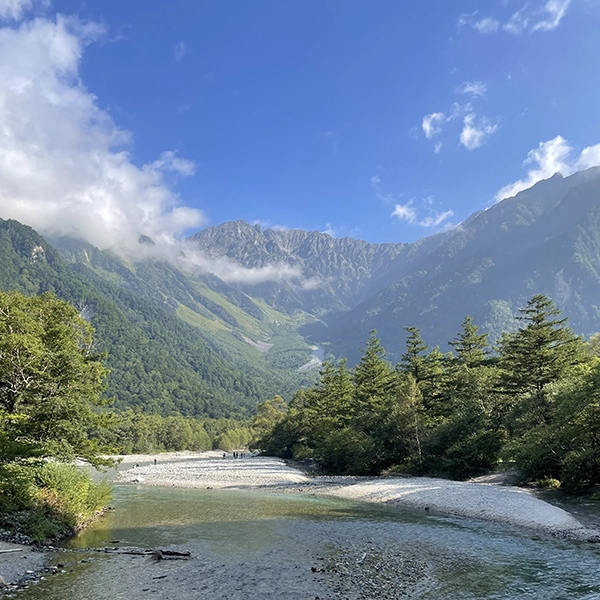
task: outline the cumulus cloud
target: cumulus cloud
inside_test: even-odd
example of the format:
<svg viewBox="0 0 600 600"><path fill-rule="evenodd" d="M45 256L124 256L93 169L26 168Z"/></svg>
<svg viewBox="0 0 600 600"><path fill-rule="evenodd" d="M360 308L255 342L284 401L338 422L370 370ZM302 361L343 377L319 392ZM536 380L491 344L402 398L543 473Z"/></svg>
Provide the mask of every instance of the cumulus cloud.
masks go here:
<svg viewBox="0 0 600 600"><path fill-rule="evenodd" d="M499 125L491 123L485 116L477 114L472 102L468 102L464 104L454 103L451 110L447 114L442 112L430 113L423 118L422 129L427 139L431 139L441 134L443 125L450 124L457 120L462 118L463 124L459 139L460 143L470 150L476 149L485 144L487 140L497 129ZM465 82L457 88L457 92L469 94L475 98L484 94L487 89L486 83L474 81L472 82ZM434 153L438 154L442 147L442 142L437 141L434 148Z"/></svg>
<svg viewBox="0 0 600 600"><path fill-rule="evenodd" d="M466 81L457 89L458 93L474 96L482 96L486 93L487 89L487 84L479 81Z"/></svg>
<svg viewBox="0 0 600 600"><path fill-rule="evenodd" d="M130 155L131 135L117 126L108 113L100 108L95 97L85 87L79 76L79 68L86 45L106 35L103 27L94 23L83 23L77 19L58 16L56 20L38 19L13 27L0 28L0 202L0 217L20 220L47 234L79 236L102 249L112 248L125 253L136 248L140 233L148 236L158 243L172 243L187 229L202 224L205 218L200 210L181 205L172 187L174 178L193 175L194 164L171 151L164 152L154 161L141 166L134 164Z"/></svg>
<svg viewBox="0 0 600 600"><path fill-rule="evenodd" d="M526 33L539 32L547 32L555 30L567 13L573 0L548 0L542 4L535 4L527 3L520 9L512 13L506 22L491 16L479 17L478 12L460 15L458 22L459 28L469 26L483 34L491 34L502 30L516 36Z"/></svg>
<svg viewBox="0 0 600 600"><path fill-rule="evenodd" d="M600 144L584 148L579 155L573 158L573 147L560 135L553 139L539 144L537 148L530 151L522 165L532 165L525 177L503 187L496 194L493 200L497 202L505 198L509 198L524 190L529 188L539 181L550 178L556 173L560 173L564 176L570 175L577 171L600 165Z"/></svg>
<svg viewBox="0 0 600 600"><path fill-rule="evenodd" d="M497 124L491 124L483 117L477 117L473 112L464 117L463 128L460 137L460 143L469 150L473 150L478 148L485 144L487 140L497 129Z"/></svg>
<svg viewBox="0 0 600 600"><path fill-rule="evenodd" d="M273 223L270 219L255 219L249 222L252 225L258 225L264 230L269 229L277 231L286 231L291 229L291 227L285 225L277 224Z"/></svg>

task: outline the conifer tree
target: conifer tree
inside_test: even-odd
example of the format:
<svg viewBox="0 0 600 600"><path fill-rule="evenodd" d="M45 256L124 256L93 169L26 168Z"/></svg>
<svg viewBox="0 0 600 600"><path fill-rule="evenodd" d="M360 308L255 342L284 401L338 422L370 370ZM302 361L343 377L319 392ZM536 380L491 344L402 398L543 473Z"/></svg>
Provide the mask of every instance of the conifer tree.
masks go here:
<svg viewBox="0 0 600 600"><path fill-rule="evenodd" d="M576 335L567 325L567 318L559 319L560 311L548 297L539 294L532 297L516 318L523 324L516 333L504 335L500 343L501 372L500 381L500 388L502 392L509 395L514 403L520 400L526 401L520 407L521 419L533 420L529 424L546 422L548 415L548 386L572 374L575 367L587 360L582 338Z"/></svg>
<svg viewBox="0 0 600 600"><path fill-rule="evenodd" d="M356 409L360 410L361 405L370 404L378 405L390 391L394 381L394 374L389 362L385 360L385 351L377 337L377 333L374 329L370 334L366 347L360 362L356 367L353 374L353 381L355 388L354 396L357 404Z"/></svg>
<svg viewBox="0 0 600 600"><path fill-rule="evenodd" d="M407 333L406 350L402 355L399 365L400 370L405 373L413 376L417 383L423 379L425 375L425 358L424 354L429 348L427 344L421 339L421 329L413 326L407 326L403 328Z"/></svg>
<svg viewBox="0 0 600 600"><path fill-rule="evenodd" d="M478 334L479 327L473 324L472 317L466 316L462 324L463 330L448 344L453 347L456 353L456 361L468 367L472 367L479 366L486 358L489 353L487 338L487 334Z"/></svg>

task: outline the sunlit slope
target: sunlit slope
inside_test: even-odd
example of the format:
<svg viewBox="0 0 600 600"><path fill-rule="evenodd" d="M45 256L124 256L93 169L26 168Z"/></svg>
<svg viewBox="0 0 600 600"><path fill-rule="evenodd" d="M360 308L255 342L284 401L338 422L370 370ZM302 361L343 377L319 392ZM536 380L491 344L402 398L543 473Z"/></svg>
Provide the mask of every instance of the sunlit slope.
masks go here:
<svg viewBox="0 0 600 600"><path fill-rule="evenodd" d="M106 362L111 372L108 381L107 397L113 397L117 408L133 407L164 414L181 413L191 415L225 416L252 410L256 403L277 392L279 387L272 381L255 372L238 369L224 358L191 326L178 318L173 307L149 300L119 284L129 277L131 270L96 251L100 275L84 263L67 263L55 249L32 229L17 222L0 220L0 289L15 290L31 295L50 291L75 305L95 328L96 349L107 354ZM94 249L83 248L89 259ZM152 287L138 280L138 286Z"/></svg>
<svg viewBox="0 0 600 600"><path fill-rule="evenodd" d="M89 269L98 277L153 302L195 328L196 333L223 359L236 368L261 378L272 392L288 396L303 385L312 383L316 373L299 372L299 368L310 360L311 347L297 331L304 325L317 320L303 311L286 314L271 307L258 297L254 299L209 273L184 271L168 261L151 259L128 262L108 252L103 252L79 240L63 239L54 241L62 255L78 269Z"/></svg>
<svg viewBox="0 0 600 600"><path fill-rule="evenodd" d="M445 346L459 330L462 319L468 314L490 334L491 341L495 341L502 331L516 327L514 315L534 293L549 295L570 319L570 324L578 333L590 334L600 329L600 170L596 168L565 178L558 175L474 215L455 230L454 234L397 281L340 317L327 332L335 352L357 357L355 349L373 327L380 332L384 346L397 359L403 350L405 335L402 327L412 325L423 328L423 337L429 343Z"/></svg>

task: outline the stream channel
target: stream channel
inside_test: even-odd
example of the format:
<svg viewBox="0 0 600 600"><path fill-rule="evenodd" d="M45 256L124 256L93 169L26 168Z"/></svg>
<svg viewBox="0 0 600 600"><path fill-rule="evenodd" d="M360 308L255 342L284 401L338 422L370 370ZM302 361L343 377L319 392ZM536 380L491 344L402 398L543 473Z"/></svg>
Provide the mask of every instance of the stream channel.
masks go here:
<svg viewBox="0 0 600 600"><path fill-rule="evenodd" d="M455 518L448 518L395 508L306 495L116 485L112 510L65 546L71 550L51 554L49 565L60 563L65 572L48 577L16 595L22 599L56 600L185 599L197 598L243 600L277 599L282 600L358 598L492 599L600 599L600 546L566 541L507 526ZM84 549L107 547L157 548L191 552L190 560L156 560L152 557L100 552Z"/></svg>

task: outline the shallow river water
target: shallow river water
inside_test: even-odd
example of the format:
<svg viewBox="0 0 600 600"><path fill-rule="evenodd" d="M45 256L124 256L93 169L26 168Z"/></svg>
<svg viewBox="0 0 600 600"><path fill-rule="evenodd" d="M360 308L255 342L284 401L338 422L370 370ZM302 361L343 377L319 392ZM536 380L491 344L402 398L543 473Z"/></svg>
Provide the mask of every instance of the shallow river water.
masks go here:
<svg viewBox="0 0 600 600"><path fill-rule="evenodd" d="M106 600L160 598L175 600L191 598L257 600L262 599L389 598L410 597L430 600L453 599L600 599L600 546L563 541L510 527L461 519L452 519L393 508L304 495L124 486L115 486L114 510L68 544L72 550L52 554L50 564L63 563L65 573L49 577L17 596L22 599L65 600ZM169 549L192 552L189 560L156 561L152 558L81 550L108 546Z"/></svg>

